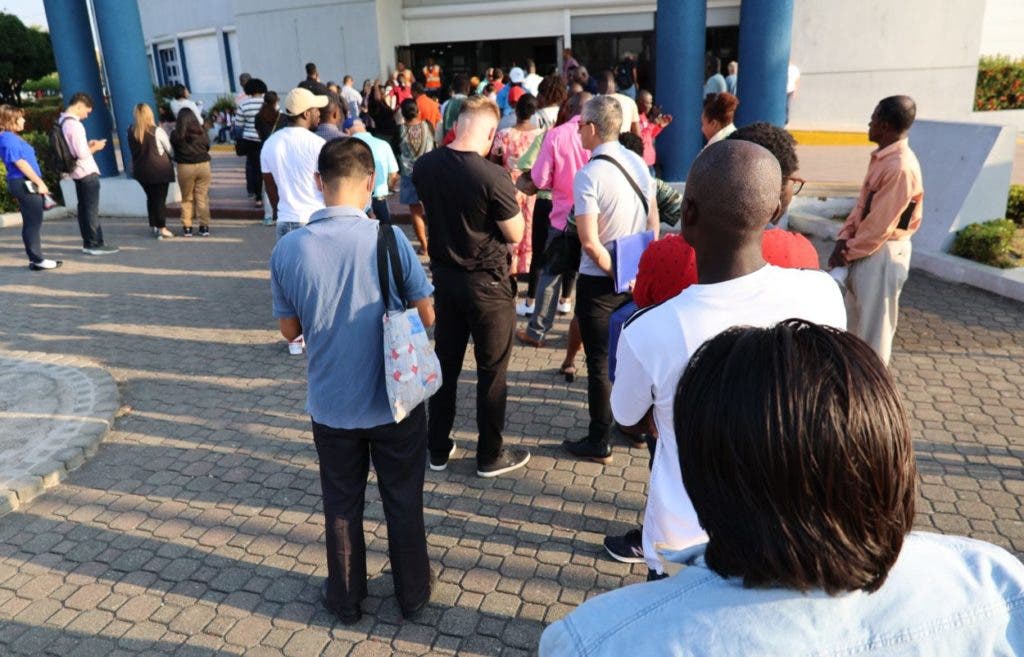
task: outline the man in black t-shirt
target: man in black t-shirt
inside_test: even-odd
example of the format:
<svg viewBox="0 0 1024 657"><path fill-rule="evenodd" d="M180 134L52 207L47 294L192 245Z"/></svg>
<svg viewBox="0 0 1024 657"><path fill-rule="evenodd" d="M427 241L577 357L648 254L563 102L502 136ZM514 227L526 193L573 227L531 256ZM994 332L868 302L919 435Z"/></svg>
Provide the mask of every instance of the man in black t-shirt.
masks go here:
<svg viewBox="0 0 1024 657"><path fill-rule="evenodd" d="M417 160L411 177L426 214L436 311L435 346L442 370L442 388L430 399L428 437L431 470L445 470L456 446L450 435L456 411L457 385L470 335L473 339L478 378L477 387L477 474L482 477L493 477L524 466L531 456L526 449L502 448L507 394L506 375L515 324L514 292L511 286L509 244L521 241L525 226L510 177L502 167L484 158L490 149L500 116L497 106L487 98L477 96L463 101L456 127L457 138L448 146L426 153Z"/></svg>

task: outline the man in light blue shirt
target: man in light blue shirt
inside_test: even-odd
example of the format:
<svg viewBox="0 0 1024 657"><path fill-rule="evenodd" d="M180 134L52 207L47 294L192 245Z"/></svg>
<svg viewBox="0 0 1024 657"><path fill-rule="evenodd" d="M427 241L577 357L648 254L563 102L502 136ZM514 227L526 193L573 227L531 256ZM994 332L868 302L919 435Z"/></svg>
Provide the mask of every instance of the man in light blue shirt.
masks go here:
<svg viewBox="0 0 1024 657"><path fill-rule="evenodd" d="M327 207L314 213L307 224L284 235L276 244L270 263L274 313L284 337L290 340L304 333L308 351L308 383L307 404L319 459L325 520L328 574L321 591L324 603L343 623L355 623L361 616L360 603L367 595L365 542L362 531L364 498L369 461L372 457L385 507L389 538L391 561L399 607L408 619L420 613L431 597L431 576L426 548L423 507L424 456L426 452L426 413L422 404L399 423L393 421L385 385L383 326L385 307L378 277L377 246L380 223L369 219L363 212L374 186L375 169L371 150L359 139L329 141L320 152L316 179ZM384 226L395 233L402 270L401 280L389 280L393 305L403 299L417 310L424 326L433 324L432 288L406 236L396 227Z"/></svg>
<svg viewBox="0 0 1024 657"><path fill-rule="evenodd" d="M592 599L547 629L541 637L540 657L652 655L788 657L792 655L933 656L980 657L1018 655L1024 650L1024 565L1005 550L978 540L911 531L914 522L917 476L909 423L891 374L872 348L849 332L792 318L768 328L735 327L717 335L696 350L682 376L673 402L675 435L683 481L709 542L666 557L688 566L675 576L618 590ZM683 220L687 236L700 230L699 208L688 207ZM651 343L652 350L676 347Z"/></svg>
<svg viewBox="0 0 1024 657"><path fill-rule="evenodd" d="M383 223L389 224L391 220L388 204L388 198L391 189L396 186L399 178L399 167L393 151L389 143L375 137L367 131L361 119L349 117L343 124L343 129L345 133L366 143L370 148L374 158L375 168L374 188L372 194L372 210L374 217Z"/></svg>

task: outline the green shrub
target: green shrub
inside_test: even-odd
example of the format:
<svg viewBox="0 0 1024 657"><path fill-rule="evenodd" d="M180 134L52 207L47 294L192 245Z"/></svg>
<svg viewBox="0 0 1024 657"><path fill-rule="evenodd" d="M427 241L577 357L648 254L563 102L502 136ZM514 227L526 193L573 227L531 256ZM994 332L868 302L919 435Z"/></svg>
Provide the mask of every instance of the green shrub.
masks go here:
<svg viewBox="0 0 1024 657"><path fill-rule="evenodd" d="M62 110L61 106L59 105L26 105L23 107L25 118L25 132L38 132L47 133L59 116Z"/></svg>
<svg viewBox="0 0 1024 657"><path fill-rule="evenodd" d="M1011 185L1010 187L1006 211L1006 218L1013 221L1020 226L1024 226L1024 185Z"/></svg>
<svg viewBox="0 0 1024 657"><path fill-rule="evenodd" d="M1006 259L1010 251L1010 247L1016 231L1016 226L1012 221L1005 219L997 219L970 225L958 232L953 245L952 254L969 259L977 262L999 267L1007 266Z"/></svg>
<svg viewBox="0 0 1024 657"><path fill-rule="evenodd" d="M47 92L59 92L60 88L59 83L59 75L55 72L41 78L27 81L23 86L23 91L28 92L42 91Z"/></svg>
<svg viewBox="0 0 1024 657"><path fill-rule="evenodd" d="M211 115L223 111L234 112L236 108L234 97L227 95L219 96L207 112Z"/></svg>
<svg viewBox="0 0 1024 657"><path fill-rule="evenodd" d="M974 108L979 111L986 111L1024 108L1024 59L1012 59L1006 56L985 56L980 59L977 80Z"/></svg>
<svg viewBox="0 0 1024 657"><path fill-rule="evenodd" d="M0 162L0 213L16 212L19 209L15 200L8 191L6 177L6 167Z"/></svg>

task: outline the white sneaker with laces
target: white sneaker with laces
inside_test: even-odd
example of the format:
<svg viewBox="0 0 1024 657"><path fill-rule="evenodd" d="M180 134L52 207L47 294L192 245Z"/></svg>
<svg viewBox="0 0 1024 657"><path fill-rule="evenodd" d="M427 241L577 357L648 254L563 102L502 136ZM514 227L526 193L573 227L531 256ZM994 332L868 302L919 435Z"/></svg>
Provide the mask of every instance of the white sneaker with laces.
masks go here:
<svg viewBox="0 0 1024 657"><path fill-rule="evenodd" d="M534 304L524 300L517 303L516 308L516 312L518 316L528 316L533 314L534 310Z"/></svg>
<svg viewBox="0 0 1024 657"><path fill-rule="evenodd" d="M557 311L562 314L569 314L572 310L573 306L571 300L568 299L560 302L557 307Z"/></svg>

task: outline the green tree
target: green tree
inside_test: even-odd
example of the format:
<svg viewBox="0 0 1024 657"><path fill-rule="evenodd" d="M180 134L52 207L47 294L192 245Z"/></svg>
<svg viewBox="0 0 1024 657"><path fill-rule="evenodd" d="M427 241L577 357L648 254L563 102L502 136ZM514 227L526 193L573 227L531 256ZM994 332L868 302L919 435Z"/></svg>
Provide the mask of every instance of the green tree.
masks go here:
<svg viewBox="0 0 1024 657"><path fill-rule="evenodd" d="M0 101L11 104L20 104L20 94L25 81L42 77L55 71L56 67L49 35L39 29L26 27L17 16L0 12Z"/></svg>

